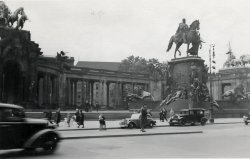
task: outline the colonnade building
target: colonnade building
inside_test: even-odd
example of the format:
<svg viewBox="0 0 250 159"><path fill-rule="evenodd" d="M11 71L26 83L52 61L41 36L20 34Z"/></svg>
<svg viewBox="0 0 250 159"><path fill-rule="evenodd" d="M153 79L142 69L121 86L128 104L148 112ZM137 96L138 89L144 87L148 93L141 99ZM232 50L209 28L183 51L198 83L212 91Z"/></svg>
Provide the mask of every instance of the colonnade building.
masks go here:
<svg viewBox="0 0 250 159"><path fill-rule="evenodd" d="M62 52L58 53L55 57L44 56L38 44L31 40L30 32L21 30L16 30L5 28L0 28L0 35L1 39L0 44L0 102L18 104L31 109L43 108L54 109L58 107L67 109L68 108L82 107L86 101L93 105L97 103L103 107L111 107L117 109L125 109L124 96L126 95L124 90L133 87L140 86L145 90L150 92L154 95L156 100L162 100L162 82L152 80L149 74L122 72L118 70L119 67L119 63L86 62L81 61L74 65L74 57L68 57ZM97 68L94 66L100 66Z"/></svg>

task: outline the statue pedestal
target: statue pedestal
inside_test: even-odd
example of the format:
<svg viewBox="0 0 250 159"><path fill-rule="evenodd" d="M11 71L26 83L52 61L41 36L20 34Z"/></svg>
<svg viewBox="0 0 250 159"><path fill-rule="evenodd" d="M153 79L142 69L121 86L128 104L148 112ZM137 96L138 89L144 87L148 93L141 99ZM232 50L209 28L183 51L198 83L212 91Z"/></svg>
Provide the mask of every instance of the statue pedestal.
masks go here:
<svg viewBox="0 0 250 159"><path fill-rule="evenodd" d="M188 57L172 59L169 63L170 67L170 78L171 82L166 82L169 83L169 88L174 92L181 90L186 94L184 98L183 96L183 92L181 98L183 98L188 101L188 105L184 107L189 108L191 108L204 107L202 102L199 98L197 92L199 91L198 88L200 88L202 84L206 85L207 79L207 68L204 64L204 60L199 57L195 57L192 56Z"/></svg>

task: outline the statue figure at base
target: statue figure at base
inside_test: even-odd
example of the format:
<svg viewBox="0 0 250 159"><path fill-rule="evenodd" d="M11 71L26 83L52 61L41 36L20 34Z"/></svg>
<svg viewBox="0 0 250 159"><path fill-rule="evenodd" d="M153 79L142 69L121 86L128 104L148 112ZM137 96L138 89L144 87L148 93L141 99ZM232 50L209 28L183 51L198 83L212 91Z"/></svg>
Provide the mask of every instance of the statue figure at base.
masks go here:
<svg viewBox="0 0 250 159"><path fill-rule="evenodd" d="M128 93L128 96L127 94L126 98L128 101L139 100L145 100L143 99L150 97L154 102L154 98L151 93L143 90L144 89L139 88L138 93Z"/></svg>

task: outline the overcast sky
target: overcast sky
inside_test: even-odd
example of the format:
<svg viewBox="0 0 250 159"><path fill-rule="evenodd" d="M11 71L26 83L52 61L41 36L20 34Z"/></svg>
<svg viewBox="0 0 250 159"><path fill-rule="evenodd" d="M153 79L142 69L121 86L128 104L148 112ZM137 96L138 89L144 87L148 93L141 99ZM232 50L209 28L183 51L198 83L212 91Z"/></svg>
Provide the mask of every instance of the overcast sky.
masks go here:
<svg viewBox="0 0 250 159"><path fill-rule="evenodd" d="M55 56L57 52L63 50L68 52L68 56L72 56L79 61L110 61L119 62L123 59L131 55L144 57L147 59L152 58L156 58L162 61L168 61L173 59L175 44L167 54L166 50L170 37L176 32L179 22L185 17L188 25L197 19L200 21L200 31L202 39L206 42L198 53L208 64L208 57L209 45L214 43L215 45L217 68L221 68L227 57L228 45L230 40L232 49L237 58L244 54L250 54L250 1L246 0L146 0L48 0L6 0L5 2L12 12L19 7L23 7L30 21L25 23L24 30L30 30L32 40L39 44L44 55L50 55ZM186 45L182 45L181 50L185 57Z"/></svg>

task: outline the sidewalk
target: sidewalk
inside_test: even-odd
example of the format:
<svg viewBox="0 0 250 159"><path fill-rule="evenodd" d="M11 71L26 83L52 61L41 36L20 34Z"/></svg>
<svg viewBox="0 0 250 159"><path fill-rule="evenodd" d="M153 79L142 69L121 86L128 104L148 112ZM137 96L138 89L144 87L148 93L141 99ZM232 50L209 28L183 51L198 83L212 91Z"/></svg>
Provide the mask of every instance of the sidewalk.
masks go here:
<svg viewBox="0 0 250 159"><path fill-rule="evenodd" d="M99 121L85 121L84 124L84 128L77 128L78 126L75 122L71 122L71 124L69 128L66 122L62 122L60 123L58 128L56 129L59 131L63 131L80 130L92 130L99 129ZM215 119L214 120L214 124L232 124L243 123L243 119L241 118L217 118ZM110 121L106 121L107 129L120 129L119 122L122 120L114 120ZM164 127L169 126L169 123L165 121L166 122L160 122L160 121L156 119L156 126L154 127ZM209 124L211 123L206 123Z"/></svg>

